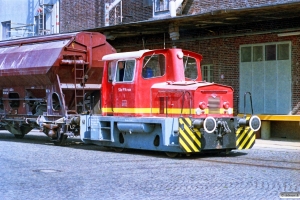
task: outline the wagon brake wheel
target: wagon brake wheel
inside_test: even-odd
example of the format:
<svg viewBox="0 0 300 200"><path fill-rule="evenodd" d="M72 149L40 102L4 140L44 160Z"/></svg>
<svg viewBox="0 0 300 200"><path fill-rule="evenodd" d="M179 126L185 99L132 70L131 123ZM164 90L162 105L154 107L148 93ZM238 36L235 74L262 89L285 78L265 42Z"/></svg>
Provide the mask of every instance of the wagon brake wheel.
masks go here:
<svg viewBox="0 0 300 200"><path fill-rule="evenodd" d="M177 157L179 154L180 153L174 152L165 152L165 153L168 157L173 158Z"/></svg>

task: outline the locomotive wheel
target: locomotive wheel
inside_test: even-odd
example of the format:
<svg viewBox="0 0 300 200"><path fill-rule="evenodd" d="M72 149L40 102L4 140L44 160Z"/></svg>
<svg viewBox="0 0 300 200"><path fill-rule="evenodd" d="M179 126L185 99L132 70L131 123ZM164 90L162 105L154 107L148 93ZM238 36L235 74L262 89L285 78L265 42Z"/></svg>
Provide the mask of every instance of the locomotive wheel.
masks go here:
<svg viewBox="0 0 300 200"><path fill-rule="evenodd" d="M60 146L64 145L66 140L68 136L66 135L61 135L58 141L54 141L54 145L59 146Z"/></svg>
<svg viewBox="0 0 300 200"><path fill-rule="evenodd" d="M173 158L177 157L179 154L180 153L172 152L165 152L165 153L168 157Z"/></svg>
<svg viewBox="0 0 300 200"><path fill-rule="evenodd" d="M124 152L126 150L123 148L115 147L113 148L115 152Z"/></svg>
<svg viewBox="0 0 300 200"><path fill-rule="evenodd" d="M17 135L19 134L14 134L15 138L19 139L23 139L25 135L26 134Z"/></svg>

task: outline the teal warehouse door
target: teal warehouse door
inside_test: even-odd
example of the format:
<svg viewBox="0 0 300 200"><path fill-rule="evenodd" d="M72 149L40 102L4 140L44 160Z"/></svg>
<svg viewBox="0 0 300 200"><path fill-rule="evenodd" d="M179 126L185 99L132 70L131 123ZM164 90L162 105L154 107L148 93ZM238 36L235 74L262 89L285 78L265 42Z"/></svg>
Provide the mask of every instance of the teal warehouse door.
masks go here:
<svg viewBox="0 0 300 200"><path fill-rule="evenodd" d="M288 114L291 110L291 57L290 42L283 42L279 43L272 43L249 45L244 45L240 47L240 79L239 102L239 113L244 112L244 93L249 91L252 95L253 106L255 114ZM247 95L246 104L247 108L245 112L250 113L250 107L249 98Z"/></svg>

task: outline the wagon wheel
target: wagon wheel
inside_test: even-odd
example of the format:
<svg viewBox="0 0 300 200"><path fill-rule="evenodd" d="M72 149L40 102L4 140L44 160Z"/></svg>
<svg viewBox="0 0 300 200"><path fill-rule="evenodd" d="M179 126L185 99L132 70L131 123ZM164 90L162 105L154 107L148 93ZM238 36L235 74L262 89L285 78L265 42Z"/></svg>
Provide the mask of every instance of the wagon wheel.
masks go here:
<svg viewBox="0 0 300 200"><path fill-rule="evenodd" d="M62 134L59 139L60 140L54 141L54 145L59 146L60 146L64 145L66 140L68 136L69 135L66 135Z"/></svg>
<svg viewBox="0 0 300 200"><path fill-rule="evenodd" d="M173 158L177 157L179 154L180 153L174 152L165 152L165 153L168 157Z"/></svg>
<svg viewBox="0 0 300 200"><path fill-rule="evenodd" d="M18 134L14 134L15 138L19 139L23 139L25 135L25 134L18 135L20 134Z"/></svg>
<svg viewBox="0 0 300 200"><path fill-rule="evenodd" d="M125 148L115 147L113 148L115 152L124 152L125 150Z"/></svg>

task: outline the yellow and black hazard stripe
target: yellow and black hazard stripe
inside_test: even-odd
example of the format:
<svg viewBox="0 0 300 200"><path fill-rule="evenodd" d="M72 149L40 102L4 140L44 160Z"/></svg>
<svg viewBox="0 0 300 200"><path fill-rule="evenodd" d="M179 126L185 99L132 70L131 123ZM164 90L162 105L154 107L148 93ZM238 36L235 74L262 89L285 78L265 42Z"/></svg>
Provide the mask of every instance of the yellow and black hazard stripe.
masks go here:
<svg viewBox="0 0 300 200"><path fill-rule="evenodd" d="M199 130L195 128L191 128L192 122L190 118L179 118L179 142L180 146L184 151L189 153L194 152L200 152L201 150L201 134Z"/></svg>
<svg viewBox="0 0 300 200"><path fill-rule="evenodd" d="M253 146L255 142L256 136L255 132L248 126L249 127L242 127L238 128L238 129L236 133L236 148L239 149L251 149Z"/></svg>

